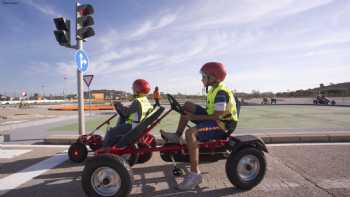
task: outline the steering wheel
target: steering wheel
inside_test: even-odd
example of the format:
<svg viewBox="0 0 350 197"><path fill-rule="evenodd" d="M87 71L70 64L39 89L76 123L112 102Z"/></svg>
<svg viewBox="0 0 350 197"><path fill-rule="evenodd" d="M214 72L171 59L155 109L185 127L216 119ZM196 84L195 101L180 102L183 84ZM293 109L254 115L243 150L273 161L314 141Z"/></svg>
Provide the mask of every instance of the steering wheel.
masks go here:
<svg viewBox="0 0 350 197"><path fill-rule="evenodd" d="M167 97L171 106L172 109L181 114L185 113L183 111L183 109L182 107L178 102L171 94L167 94Z"/></svg>

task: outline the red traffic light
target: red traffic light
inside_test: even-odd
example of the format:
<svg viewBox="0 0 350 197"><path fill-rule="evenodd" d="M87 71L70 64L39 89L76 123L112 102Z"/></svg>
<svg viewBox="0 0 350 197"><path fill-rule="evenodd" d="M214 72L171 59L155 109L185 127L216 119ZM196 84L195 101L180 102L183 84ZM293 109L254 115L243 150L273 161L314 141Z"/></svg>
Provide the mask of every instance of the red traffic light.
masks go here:
<svg viewBox="0 0 350 197"><path fill-rule="evenodd" d="M80 16L84 16L93 14L94 12L93 6L89 4L83 4L85 5L81 5L77 7L77 12L79 12Z"/></svg>

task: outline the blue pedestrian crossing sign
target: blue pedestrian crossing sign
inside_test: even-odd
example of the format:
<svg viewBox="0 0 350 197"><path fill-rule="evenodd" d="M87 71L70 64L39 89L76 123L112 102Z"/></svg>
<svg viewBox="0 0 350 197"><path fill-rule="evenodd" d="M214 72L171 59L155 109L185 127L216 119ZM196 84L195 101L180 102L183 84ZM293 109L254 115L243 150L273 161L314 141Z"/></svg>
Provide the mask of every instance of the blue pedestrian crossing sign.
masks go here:
<svg viewBox="0 0 350 197"><path fill-rule="evenodd" d="M75 61L78 71L79 69L82 73L83 72L87 71L88 67L88 57L86 53L82 50L77 50L75 53Z"/></svg>

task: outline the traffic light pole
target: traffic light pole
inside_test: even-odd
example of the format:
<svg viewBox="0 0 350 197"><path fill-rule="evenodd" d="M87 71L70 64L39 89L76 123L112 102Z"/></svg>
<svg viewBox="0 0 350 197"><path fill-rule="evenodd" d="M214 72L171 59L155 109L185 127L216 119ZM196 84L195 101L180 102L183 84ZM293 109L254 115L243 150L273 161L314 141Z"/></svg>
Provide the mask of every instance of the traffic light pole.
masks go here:
<svg viewBox="0 0 350 197"><path fill-rule="evenodd" d="M78 116L79 122L79 133L80 135L84 135L85 133L85 121L84 106L84 102L83 77L83 73L78 68L77 70L77 81L78 95L79 117ZM77 39L76 40L77 45L76 48L77 50L81 50L83 47L83 40ZM78 0L76 3L76 10L75 14L77 12L77 8L79 5ZM76 26L76 33L77 31L77 24ZM76 36L75 36L76 38L78 37ZM77 22L77 17L76 20Z"/></svg>

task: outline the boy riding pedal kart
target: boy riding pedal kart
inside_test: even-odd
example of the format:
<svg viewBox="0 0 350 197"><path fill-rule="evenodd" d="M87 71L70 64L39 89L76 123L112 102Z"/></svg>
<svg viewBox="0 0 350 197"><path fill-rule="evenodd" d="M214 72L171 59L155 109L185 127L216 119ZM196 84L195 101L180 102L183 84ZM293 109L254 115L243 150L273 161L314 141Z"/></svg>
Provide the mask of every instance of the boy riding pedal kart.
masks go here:
<svg viewBox="0 0 350 197"><path fill-rule="evenodd" d="M115 108L118 112L120 116L116 127L110 128L107 132L104 139L103 147L110 147L122 136L133 129L151 112L153 108L146 96L150 90L150 85L146 80L142 79L138 79L133 82L133 86L132 86L134 98L133 102L131 103L129 107L125 107L119 102L114 103Z"/></svg>
<svg viewBox="0 0 350 197"><path fill-rule="evenodd" d="M205 109L199 105L187 101L183 106L184 114L181 115L176 133L169 133L162 131L161 132L162 137L168 142L179 143L180 138L188 122L191 121L197 125L186 130L186 140L190 158L191 168L191 172L177 188L183 190L193 189L202 182L202 177L198 166L199 162L199 158L198 141L206 141L213 138L226 138L226 130L233 132L238 122L238 118L235 99L231 90L224 85L224 80L226 76L226 71L223 64L218 62L208 62L202 66L200 71L202 75L202 81L207 90L209 85L211 87L208 93L207 104L207 108Z"/></svg>

